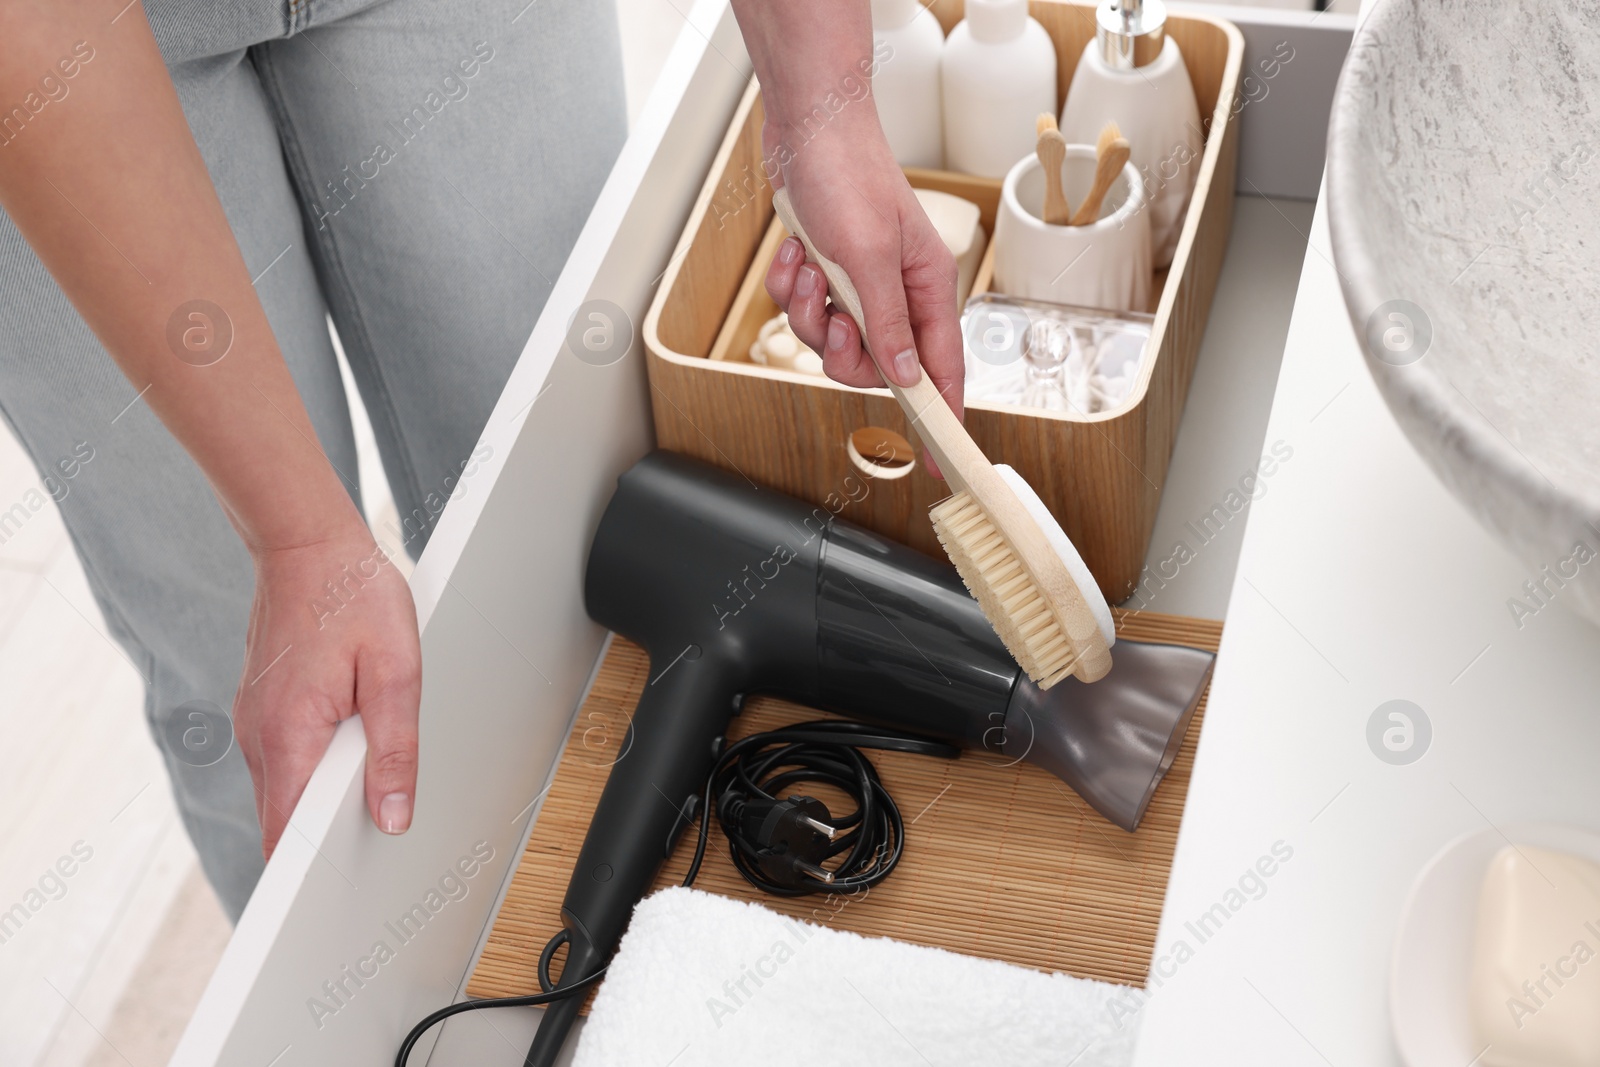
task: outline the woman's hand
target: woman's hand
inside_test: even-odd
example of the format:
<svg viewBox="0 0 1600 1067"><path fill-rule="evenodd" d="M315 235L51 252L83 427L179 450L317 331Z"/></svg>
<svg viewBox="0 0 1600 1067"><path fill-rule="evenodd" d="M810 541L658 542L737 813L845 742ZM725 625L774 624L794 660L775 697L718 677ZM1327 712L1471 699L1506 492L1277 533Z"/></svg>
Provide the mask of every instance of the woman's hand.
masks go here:
<svg viewBox="0 0 1600 1067"><path fill-rule="evenodd" d="M360 712L368 745L365 774L366 803L375 825L388 834L404 833L411 821L416 787L421 660L416 617L409 586L363 528L335 541L256 553L256 592L248 631L246 665L234 703L233 718L237 739L253 779L264 852L269 858L285 830L292 811L340 722Z"/></svg>
<svg viewBox="0 0 1600 1067"><path fill-rule="evenodd" d="M0 202L145 401L201 467L256 563L256 592L249 629L246 666L235 701L235 732L253 778L265 850L270 855L338 722L361 711L369 744L366 778L370 814L379 828L397 834L410 824L415 787L420 661L415 613L407 586L379 554L345 487L316 442L317 434L277 345L141 7L134 5L107 25L104 13L82 4L0 4L0 100L17 100L77 41L94 41L94 75L77 81L70 106L52 110L49 133L15 138L0 150ZM231 328L231 345L207 360L192 360L167 338L171 316L201 293ZM344 599L329 600L329 583L347 590Z"/></svg>
<svg viewBox="0 0 1600 1067"><path fill-rule="evenodd" d="M864 92L865 72L876 68L867 0L809 0L805 4L734 0L734 8L762 86L765 113L764 144L765 174L775 187L787 186L796 215L821 255L841 264L861 297L866 329L865 345L850 315L827 304L827 284L818 266L806 262L804 247L794 237L783 242L766 278L768 293L786 311L796 336L822 356L827 375L847 385L879 386L885 377L908 387L926 370L959 419L963 410L964 357L956 298L957 267L891 154L870 95ZM939 474L929 456L928 470Z"/></svg>
<svg viewBox="0 0 1600 1067"><path fill-rule="evenodd" d="M796 214L820 254L840 264L858 288L868 332L864 351L860 332L848 313L828 303L827 282L819 266L807 261L804 247L794 236L785 240L767 273L766 288L776 303L788 313L790 325L799 339L823 356L825 373L841 383L861 387L881 386L885 376L909 387L925 368L959 419L962 413L963 354L956 300L957 267L888 149L874 114L869 128L856 131L830 130L798 150L775 184L788 186ZM769 122L764 139L774 145L784 135Z"/></svg>

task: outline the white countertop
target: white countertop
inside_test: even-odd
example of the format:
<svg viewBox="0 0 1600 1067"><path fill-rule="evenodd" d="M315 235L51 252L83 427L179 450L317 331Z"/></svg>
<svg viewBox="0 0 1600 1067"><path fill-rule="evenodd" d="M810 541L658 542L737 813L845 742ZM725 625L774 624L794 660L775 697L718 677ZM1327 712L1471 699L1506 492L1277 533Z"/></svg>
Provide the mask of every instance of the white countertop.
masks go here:
<svg viewBox="0 0 1600 1067"><path fill-rule="evenodd" d="M1343 306L1322 207L1318 206L1265 438L1292 449L1250 511L1145 1002L1138 1010L1140 1067L1180 1064L1365 1065L1397 1063L1386 1010L1390 945L1408 888L1424 862L1458 834L1513 822L1560 822L1600 829L1600 780L1592 765L1600 744L1600 668L1595 629L1555 601L1518 626L1507 603L1536 572L1490 539L1426 469L1391 418L1365 368ZM1421 706L1434 732L1424 756L1407 766L1384 763L1367 745L1367 723L1377 706L1394 698ZM1275 847L1290 857L1234 894L1246 872ZM1218 905L1210 930L1196 934L1199 918Z"/></svg>

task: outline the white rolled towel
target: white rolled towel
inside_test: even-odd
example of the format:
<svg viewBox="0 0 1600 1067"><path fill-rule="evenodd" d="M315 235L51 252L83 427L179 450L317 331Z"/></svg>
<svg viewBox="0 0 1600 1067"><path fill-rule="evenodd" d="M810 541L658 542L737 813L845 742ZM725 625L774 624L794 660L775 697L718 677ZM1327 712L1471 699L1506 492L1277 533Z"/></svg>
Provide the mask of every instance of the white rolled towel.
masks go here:
<svg viewBox="0 0 1600 1067"><path fill-rule="evenodd" d="M640 902L583 1030L572 1067L749 1067L811 1067L828 1062L888 1067L1061 1067L1125 1067L1131 1060L1136 1022L1110 1005L1129 991L1124 986L1046 973L942 950L802 923L767 908L691 889L669 888ZM855 906L843 897L829 904L819 897L818 916Z"/></svg>

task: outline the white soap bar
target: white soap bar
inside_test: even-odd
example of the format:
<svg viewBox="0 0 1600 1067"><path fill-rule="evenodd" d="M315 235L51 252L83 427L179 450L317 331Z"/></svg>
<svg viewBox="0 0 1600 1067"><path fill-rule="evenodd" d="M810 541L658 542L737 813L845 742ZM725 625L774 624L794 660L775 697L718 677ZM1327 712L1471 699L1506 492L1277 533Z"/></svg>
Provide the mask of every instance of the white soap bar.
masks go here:
<svg viewBox="0 0 1600 1067"><path fill-rule="evenodd" d="M1481 886L1470 978L1470 1001L1476 1047L1489 1046L1478 1061L1485 1067L1579 1067L1600 1063L1600 876L1600 865L1570 854L1525 845L1504 847L1492 861Z"/></svg>
<svg viewBox="0 0 1600 1067"><path fill-rule="evenodd" d="M958 261L957 309L964 307L986 247L986 239L980 223L980 210L976 204L955 195L936 190L916 189L915 194L943 242Z"/></svg>

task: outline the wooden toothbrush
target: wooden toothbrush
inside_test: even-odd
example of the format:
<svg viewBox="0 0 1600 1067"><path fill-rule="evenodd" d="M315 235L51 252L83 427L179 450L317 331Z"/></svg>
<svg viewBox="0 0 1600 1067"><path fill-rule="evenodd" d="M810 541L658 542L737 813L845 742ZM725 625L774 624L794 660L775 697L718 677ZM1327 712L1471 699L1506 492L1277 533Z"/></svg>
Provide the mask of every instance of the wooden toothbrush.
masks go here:
<svg viewBox="0 0 1600 1067"><path fill-rule="evenodd" d="M1116 122L1109 122L1103 129L1097 141L1094 183L1087 197L1072 216L1069 224L1075 226L1089 225L1098 220L1101 205L1113 182L1122 171L1130 156L1130 144L1122 135Z"/></svg>
<svg viewBox="0 0 1600 1067"><path fill-rule="evenodd" d="M991 465L925 372L909 387L887 384L954 492L929 511L935 533L982 610L1021 667L1042 690L1072 674L1089 683L1109 672L1114 631L1109 608L1085 563L1036 493L1010 467ZM776 212L827 278L832 299L854 319L865 343L866 331L860 297L844 269L819 253L793 213L787 189L778 189L773 199Z"/></svg>
<svg viewBox="0 0 1600 1067"><path fill-rule="evenodd" d="M1063 170L1066 154L1066 141L1059 131L1055 117L1048 113L1041 113L1036 120L1037 141L1036 152L1045 179L1045 194L1042 217L1047 224L1067 225L1071 216L1069 205L1063 186Z"/></svg>

